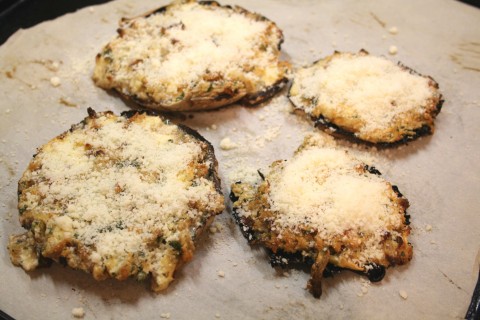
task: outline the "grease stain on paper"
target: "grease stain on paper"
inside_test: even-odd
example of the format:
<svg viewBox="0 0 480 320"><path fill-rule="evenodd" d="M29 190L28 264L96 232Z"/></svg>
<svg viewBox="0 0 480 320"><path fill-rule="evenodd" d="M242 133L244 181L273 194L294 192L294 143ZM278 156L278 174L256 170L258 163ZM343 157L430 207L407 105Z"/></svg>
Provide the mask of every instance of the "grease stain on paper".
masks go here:
<svg viewBox="0 0 480 320"><path fill-rule="evenodd" d="M451 54L450 55L450 59L456 64L462 68L462 69L476 72L480 72L480 42L471 41L467 42L463 42L457 46L457 51Z"/></svg>

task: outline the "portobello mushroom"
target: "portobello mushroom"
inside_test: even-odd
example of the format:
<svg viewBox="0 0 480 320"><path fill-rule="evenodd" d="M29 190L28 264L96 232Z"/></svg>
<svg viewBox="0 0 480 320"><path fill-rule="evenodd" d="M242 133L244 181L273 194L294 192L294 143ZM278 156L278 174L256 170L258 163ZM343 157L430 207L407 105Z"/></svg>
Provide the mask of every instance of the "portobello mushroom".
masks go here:
<svg viewBox="0 0 480 320"><path fill-rule="evenodd" d="M337 136L346 136L372 144L389 145L403 143L434 132L434 120L442 108L443 101L438 85L432 77L424 76L401 64L396 64L384 58L369 55L367 51L362 50L357 54L337 52L296 71L288 94L291 101L299 112L310 116L315 126Z"/></svg>
<svg viewBox="0 0 480 320"><path fill-rule="evenodd" d="M13 264L29 271L52 261L63 263L69 267L91 273L96 280L111 278L122 280L131 277L142 280L150 276L152 290L157 291L165 290L173 280L175 271L184 263L192 259L198 239L217 214L224 210L224 201L217 172L217 163L212 145L195 131L184 126L178 126L150 111L127 111L118 116L109 111L98 113L89 108L88 117L41 147L31 161L18 183L18 203L20 224L28 231L24 234L10 236L8 248Z"/></svg>
<svg viewBox="0 0 480 320"><path fill-rule="evenodd" d="M310 267L311 278L308 283L308 288L317 299L322 293L321 281L324 275L332 275L342 269L348 269L368 276L371 281L379 281L383 278L386 268L407 263L412 257L412 245L407 241L410 232L409 217L406 213L409 203L394 186L381 177L377 169L364 163L344 150L333 147L319 146L313 136L309 136L296 152L293 158L287 161L280 160L273 162L268 173L255 184L238 182L232 185L230 197L233 203L233 215L243 234L251 244L259 244L268 249L272 266L285 268L292 267Z"/></svg>
<svg viewBox="0 0 480 320"><path fill-rule="evenodd" d="M93 77L95 84L104 89L116 91L124 98L147 108L164 111L194 111L212 109L237 102L247 105L255 105L267 100L285 86L290 63L279 60L283 34L276 24L259 14L250 12L238 6L222 6L214 1L184 1L173 3L131 19L121 19L118 36L107 44L97 56Z"/></svg>

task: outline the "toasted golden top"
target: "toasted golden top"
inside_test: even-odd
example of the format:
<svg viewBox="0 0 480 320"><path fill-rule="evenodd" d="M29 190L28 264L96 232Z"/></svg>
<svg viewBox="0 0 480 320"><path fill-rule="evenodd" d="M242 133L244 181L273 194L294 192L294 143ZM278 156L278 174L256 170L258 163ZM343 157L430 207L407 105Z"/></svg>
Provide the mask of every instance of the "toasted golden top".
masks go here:
<svg viewBox="0 0 480 320"><path fill-rule="evenodd" d="M232 185L232 192L235 201L233 205L234 211L243 229L251 241L263 244L273 252L297 253L315 260L321 256L325 263L317 275L321 276L324 267L329 263L339 267L366 272L373 266L387 267L393 264L404 264L412 258L412 248L407 239L410 229L406 220L405 213L408 203L391 184L379 176L378 172L345 151L332 147L320 147L313 145L307 140L291 160L274 162L270 167L270 171L258 185L238 183Z"/></svg>
<svg viewBox="0 0 480 320"><path fill-rule="evenodd" d="M173 272L180 261L188 261L193 253L195 236L214 215L220 213L224 208L223 197L218 190L215 159L209 144L157 116L134 113L130 116L116 116L109 112L96 114L92 110L90 116L67 132L52 140L40 148L19 182L19 201L20 219L23 226L29 230L26 237L33 238L34 242L21 236L10 240L10 250L13 262L29 270L36 265L30 261L24 266L21 255L36 250L41 256L57 260L65 257L70 266L90 272L99 280L108 276L120 279L135 276L142 278L149 274L153 275L152 286L154 290L164 289L172 279ZM30 243L23 251L19 246Z"/></svg>
<svg viewBox="0 0 480 320"><path fill-rule="evenodd" d="M290 98L297 108L301 109L315 119L321 118L345 131L352 133L359 139L375 143L383 142L388 143L396 142L405 138L412 138L423 130L433 131L433 119L439 111L439 106L441 99L437 83L429 77L422 76L403 66L395 64L387 59L368 55L364 50L357 54L345 53L336 53L319 61L308 67L299 69L296 74L290 92Z"/></svg>
<svg viewBox="0 0 480 320"><path fill-rule="evenodd" d="M285 79L286 63L279 62L279 48L283 38L281 30L272 22L257 14L251 13L239 7L220 6L215 2L190 2L174 3L145 16L123 21L120 28L118 37L107 44L98 56L93 78L97 85L106 89L114 89L124 95L133 97L136 101L148 107L170 111L205 109L215 108L244 98L254 100L252 96L273 87Z"/></svg>

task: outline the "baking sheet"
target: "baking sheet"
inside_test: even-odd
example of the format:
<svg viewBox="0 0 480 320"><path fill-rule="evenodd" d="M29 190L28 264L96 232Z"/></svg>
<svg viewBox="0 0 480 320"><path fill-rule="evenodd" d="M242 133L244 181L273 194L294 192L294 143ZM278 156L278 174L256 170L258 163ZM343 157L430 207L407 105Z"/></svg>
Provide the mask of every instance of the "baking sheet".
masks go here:
<svg viewBox="0 0 480 320"><path fill-rule="evenodd" d="M93 107L98 111L111 110L118 113L129 108L117 97L95 87L90 78L96 53L114 36L118 20L124 16L134 16L167 3L163 1L145 1L121 0L88 8L16 33L0 49L0 309L19 319L69 319L74 307L83 307L86 319L292 319L448 319L463 318L476 282L475 258L480 246L480 220L477 210L480 206L480 126L480 10L454 1L441 0L415 1L344 1L242 0L221 2L239 5L262 14L275 21L284 32L283 56L297 66L310 63L335 51L356 51L363 48L374 54L387 56L435 78L447 101L437 119L435 134L398 148L379 150L340 143L371 158L386 178L396 184L411 203L413 259L408 265L389 269L383 281L374 284L351 272L344 272L323 282L324 292L320 300L315 300L304 288L310 275L298 269L280 273L271 268L263 250L249 246L233 223L228 210L216 219L217 232L209 234L200 245L193 260L178 273L175 282L162 294L152 294L147 285L130 280L96 282L89 275L57 265L27 273L11 264L6 247L9 234L22 232L17 216L16 183L38 147L85 117L87 107ZM234 106L215 111L194 114L192 118L174 120L190 125L213 143L219 161L224 190L228 195L229 183L240 177L252 178L256 169L264 170L272 160L289 158L306 134L314 131L309 122L290 113L291 107L283 92L266 104L253 108ZM237 146L233 150L222 150L218 144L227 136ZM388 50L392 44L398 48L397 56L389 56ZM60 86L53 87L51 77L60 78ZM395 36L387 31L394 26L400 31ZM401 297L400 292L407 294L407 300Z"/></svg>
<svg viewBox="0 0 480 320"><path fill-rule="evenodd" d="M33 26L45 20L53 19L69 12L73 12L80 8L86 7L86 6L108 2L110 0L71 0L67 1L59 0L49 0L47 7L44 2L33 0L0 0L0 45L4 43L9 37L12 34L19 29Z"/></svg>

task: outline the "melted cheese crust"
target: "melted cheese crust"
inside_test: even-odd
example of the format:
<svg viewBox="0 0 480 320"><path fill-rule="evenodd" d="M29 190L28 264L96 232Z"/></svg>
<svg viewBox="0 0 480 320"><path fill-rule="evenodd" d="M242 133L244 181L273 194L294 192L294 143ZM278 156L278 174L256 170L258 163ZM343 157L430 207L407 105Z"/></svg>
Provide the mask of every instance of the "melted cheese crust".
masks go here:
<svg viewBox="0 0 480 320"><path fill-rule="evenodd" d="M90 116L67 132L52 140L40 148L19 182L19 207L21 224L29 231L25 234L11 237L9 247L12 262L28 271L36 268L42 258L65 261L70 267L92 273L96 280L112 277L121 280L131 276L141 280L152 275L152 290L157 291L165 289L172 280L175 269L182 263L192 258L196 238L212 219L224 209L224 199L215 180L216 163L211 146L159 117L138 113L129 118L125 116L116 116L109 112L96 114L91 112Z"/></svg>
<svg viewBox="0 0 480 320"><path fill-rule="evenodd" d="M418 135L418 131L427 130L432 133L434 129L434 118L438 114L441 103L441 95L438 90L438 84L431 78L416 74L407 68L396 64L384 58L370 56L366 51L362 51L357 54L345 53L336 53L319 61L308 67L299 69L294 77L294 81L289 93L291 101L295 106L315 119L321 118L345 131L352 133L358 138L373 143L392 143L407 138L413 138Z"/></svg>
<svg viewBox="0 0 480 320"><path fill-rule="evenodd" d="M132 97L138 102L148 107L168 111L206 109L215 108L243 99L255 104L263 100L258 94L272 95L268 91L285 82L288 63L279 61L280 45L283 40L282 32L274 23L263 17L238 7L221 6L214 2L206 4L191 1L184 3L174 3L152 14L123 21L117 38L108 43L97 57L93 78L97 85L106 89L114 89L126 96Z"/></svg>
<svg viewBox="0 0 480 320"><path fill-rule="evenodd" d="M412 258L412 248L407 239L410 229L406 223L405 212L409 202L397 194L389 183L379 176L370 173L366 164L352 156L347 151L329 147L319 147L312 144L312 140L307 139L291 160L274 162L269 173L262 182L255 186L243 183L232 184L232 192L237 199L233 205L243 227L252 234L251 241L262 244L274 252L298 253L316 260L319 256L326 257L328 263L343 268L366 272L374 265L387 267L393 264L404 264Z"/></svg>

